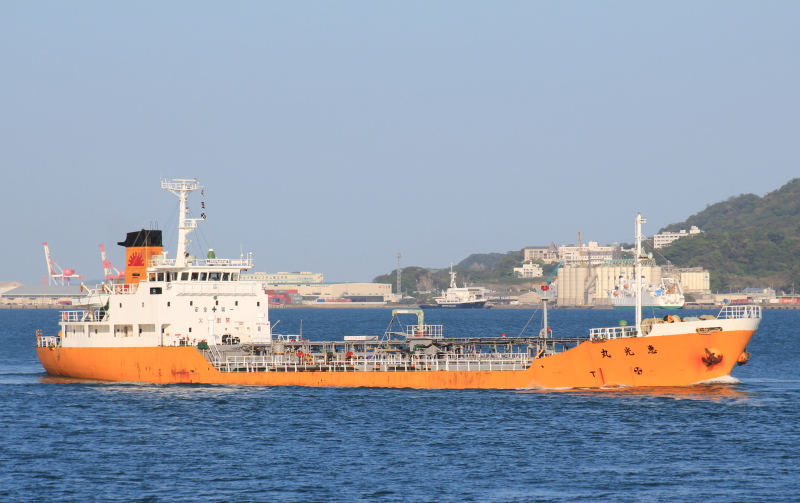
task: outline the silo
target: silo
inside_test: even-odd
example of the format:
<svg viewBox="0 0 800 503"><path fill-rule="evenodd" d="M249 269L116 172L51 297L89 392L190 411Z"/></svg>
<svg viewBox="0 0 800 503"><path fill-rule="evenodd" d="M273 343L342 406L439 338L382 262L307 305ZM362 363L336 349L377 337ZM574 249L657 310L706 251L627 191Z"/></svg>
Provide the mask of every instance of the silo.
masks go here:
<svg viewBox="0 0 800 503"><path fill-rule="evenodd" d="M576 286L575 291L575 295L576 305L584 305L586 304L585 300L586 282L588 275L588 268L584 267L578 267L576 276L575 284Z"/></svg>
<svg viewBox="0 0 800 503"><path fill-rule="evenodd" d="M573 269L571 265L566 267L562 267L560 271L564 273L563 283L564 289L561 304L564 305L571 305L572 301L572 294L574 285L573 282Z"/></svg>
<svg viewBox="0 0 800 503"><path fill-rule="evenodd" d="M566 301L566 297L569 291L567 266L563 266L558 269L557 276L557 305L562 306L567 305Z"/></svg>
<svg viewBox="0 0 800 503"><path fill-rule="evenodd" d="M661 266L655 266L651 267L651 272L650 277L648 282L651 283L660 283L662 276L662 270Z"/></svg>

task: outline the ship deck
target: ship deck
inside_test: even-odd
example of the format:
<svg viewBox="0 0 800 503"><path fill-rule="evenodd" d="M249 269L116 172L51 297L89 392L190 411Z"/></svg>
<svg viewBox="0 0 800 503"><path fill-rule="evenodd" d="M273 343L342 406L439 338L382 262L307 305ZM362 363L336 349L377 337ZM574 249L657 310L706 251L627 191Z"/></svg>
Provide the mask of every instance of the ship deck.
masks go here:
<svg viewBox="0 0 800 503"><path fill-rule="evenodd" d="M202 349L204 357L220 372L293 372L316 371L340 372L399 371L500 371L524 370L530 367L535 359L561 352L591 339L587 336L563 338L545 337L507 337L421 338L378 340L337 341L312 341L299 338L257 344L219 346Z"/></svg>

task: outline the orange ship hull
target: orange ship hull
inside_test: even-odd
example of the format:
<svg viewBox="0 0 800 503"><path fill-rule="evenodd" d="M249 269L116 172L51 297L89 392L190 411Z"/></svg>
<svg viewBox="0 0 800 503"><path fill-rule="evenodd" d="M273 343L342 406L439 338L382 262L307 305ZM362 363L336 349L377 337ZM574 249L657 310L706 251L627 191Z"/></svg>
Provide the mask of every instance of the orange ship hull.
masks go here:
<svg viewBox="0 0 800 503"><path fill-rule="evenodd" d="M695 333L664 336L588 341L561 353L533 360L533 365L526 370L512 371L323 371L317 370L254 372L221 372L212 366L195 347L76 348L64 347L38 347L37 353L46 371L51 375L102 380L147 382L163 384L188 383L279 386L284 385L313 386L437 388L450 389L481 388L508 389L548 388L587 388L621 386L682 386L728 376L753 334L752 329L720 332L704 335ZM720 362L709 365L702 359L707 356L706 348L723 357Z"/></svg>

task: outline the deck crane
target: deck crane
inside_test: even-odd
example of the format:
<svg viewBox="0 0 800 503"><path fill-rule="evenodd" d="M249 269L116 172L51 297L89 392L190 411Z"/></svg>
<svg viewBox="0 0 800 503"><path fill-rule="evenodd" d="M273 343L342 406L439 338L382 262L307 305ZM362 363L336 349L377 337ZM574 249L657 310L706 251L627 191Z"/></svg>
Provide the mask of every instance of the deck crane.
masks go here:
<svg viewBox="0 0 800 503"><path fill-rule="evenodd" d="M125 271L120 271L116 269L106 257L106 253L105 248L103 244L99 244L105 279L111 280L116 279L125 279Z"/></svg>
<svg viewBox="0 0 800 503"><path fill-rule="evenodd" d="M58 286L70 285L70 279L83 279L84 276L76 274L74 269L62 269L55 261L51 259L49 247L47 242L43 242L44 251L48 269L48 285L60 285Z"/></svg>

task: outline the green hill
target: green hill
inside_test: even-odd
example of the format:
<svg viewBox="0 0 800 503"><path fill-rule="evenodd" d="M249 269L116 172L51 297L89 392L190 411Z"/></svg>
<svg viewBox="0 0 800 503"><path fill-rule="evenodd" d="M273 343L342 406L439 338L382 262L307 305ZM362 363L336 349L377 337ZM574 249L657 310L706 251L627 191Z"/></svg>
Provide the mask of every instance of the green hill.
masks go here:
<svg viewBox="0 0 800 503"><path fill-rule="evenodd" d="M472 254L453 267L457 274L457 281L459 286L464 284L499 285L522 285L531 283L531 279L518 279L512 269L520 266L523 259L523 250L517 250L503 253ZM401 279L403 293L413 294L419 291L439 291L450 286L449 268L445 269L428 269L414 266L403 268ZM372 282L381 283L389 283L393 285L393 291L396 290L396 269L390 273L376 277ZM546 274L550 272L554 266L543 266Z"/></svg>
<svg viewBox="0 0 800 503"><path fill-rule="evenodd" d="M793 282L800 290L800 197L800 179L793 179L782 187L762 197L752 194L743 194L709 206L704 210L690 217L686 221L665 227L662 231L675 231L695 225L706 232L680 239L658 252L678 267L704 267L711 272L712 291L735 290L751 286L771 286L777 290L791 291Z"/></svg>
<svg viewBox="0 0 800 503"><path fill-rule="evenodd" d="M677 267L703 267L711 272L711 291L740 290L747 287L771 287L788 292L794 290L800 291L800 178L792 180L779 189L761 197L754 194L743 194L706 207L703 211L689 217L686 221L670 225L658 231L676 231L696 226L705 232L679 239L661 250L652 250L659 261L667 260ZM502 253L472 254L453 267L458 273L458 284L511 285L531 284L531 280L517 279L512 270L521 264L523 254L520 250ZM403 268L402 290L410 294L417 291L435 291L449 286L448 269L429 269L418 267ZM376 277L375 282L395 284L396 270L391 273ZM555 265L549 264L543 268L546 277Z"/></svg>

